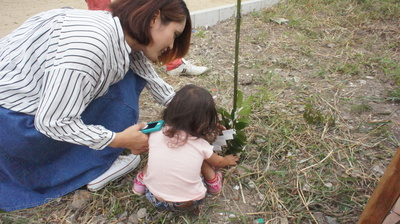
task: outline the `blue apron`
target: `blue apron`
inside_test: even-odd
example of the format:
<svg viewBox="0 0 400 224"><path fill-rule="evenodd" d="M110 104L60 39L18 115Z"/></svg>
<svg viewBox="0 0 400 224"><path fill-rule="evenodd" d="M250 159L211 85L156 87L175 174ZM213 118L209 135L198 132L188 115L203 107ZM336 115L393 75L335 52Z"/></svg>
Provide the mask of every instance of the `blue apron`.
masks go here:
<svg viewBox="0 0 400 224"><path fill-rule="evenodd" d="M7 211L17 210L37 206L67 194L85 185L102 174L108 169L123 150L107 147L102 150L94 150L87 147L50 139L37 131L34 126L34 116L8 110L0 106L0 209ZM138 103L140 94L146 84L144 80L129 70L124 79L111 86L107 94L93 101L86 109L82 116L82 120L87 124L101 125L115 132L119 132L136 123L139 115Z"/></svg>

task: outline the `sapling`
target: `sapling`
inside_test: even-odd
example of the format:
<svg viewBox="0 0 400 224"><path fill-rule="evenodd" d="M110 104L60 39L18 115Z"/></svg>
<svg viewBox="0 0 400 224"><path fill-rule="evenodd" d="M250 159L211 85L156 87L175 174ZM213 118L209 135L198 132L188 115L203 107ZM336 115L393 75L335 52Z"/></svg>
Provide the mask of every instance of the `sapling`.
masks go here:
<svg viewBox="0 0 400 224"><path fill-rule="evenodd" d="M232 140L227 141L227 147L226 152L227 154L238 153L243 151L247 142L247 138L243 129L249 125L249 121L248 116L251 112L252 95L244 101L243 97L243 93L238 90L238 73L239 51L240 32L241 18L241 0L237 0L236 23L235 53L234 72L234 86L233 103L233 107L230 113L226 109L222 108L217 109L220 115L222 124L228 129L232 129L236 131Z"/></svg>

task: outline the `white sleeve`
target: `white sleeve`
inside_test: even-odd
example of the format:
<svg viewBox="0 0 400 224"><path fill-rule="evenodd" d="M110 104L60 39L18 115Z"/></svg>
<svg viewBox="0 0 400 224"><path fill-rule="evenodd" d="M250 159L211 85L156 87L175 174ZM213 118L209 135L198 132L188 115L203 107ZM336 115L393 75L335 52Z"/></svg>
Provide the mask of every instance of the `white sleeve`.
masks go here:
<svg viewBox="0 0 400 224"><path fill-rule="evenodd" d="M131 61L130 64L131 69L138 75L147 81L146 87L150 92L155 100L162 105L167 105L172 99L175 95L175 92L172 86L167 83L157 74L152 65L145 56L142 52L132 52L130 56Z"/></svg>
<svg viewBox="0 0 400 224"><path fill-rule="evenodd" d="M99 125L85 125L80 116L90 102L90 94L94 86L90 83L85 75L76 70L66 69L53 69L43 76L43 85L41 94L41 98L35 118L35 126L38 131L47 136L55 140L64 141L80 145L84 145L97 150L105 148L115 137L115 133Z"/></svg>

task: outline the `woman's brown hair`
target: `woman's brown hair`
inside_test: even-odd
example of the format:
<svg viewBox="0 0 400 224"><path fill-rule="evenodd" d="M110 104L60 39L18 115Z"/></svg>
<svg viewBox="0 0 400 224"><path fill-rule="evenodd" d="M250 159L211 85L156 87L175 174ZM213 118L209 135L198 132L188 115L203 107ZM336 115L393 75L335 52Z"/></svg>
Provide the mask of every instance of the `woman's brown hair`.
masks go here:
<svg viewBox="0 0 400 224"><path fill-rule="evenodd" d="M220 131L219 121L216 106L211 94L205 89L191 84L185 86L178 91L172 100L167 106L163 112L163 116L162 117L168 127L164 131L165 135L171 138L175 137L179 140L178 145L185 143L189 135L194 137L206 139L210 143L214 142ZM186 136L179 136L183 134Z"/></svg>
<svg viewBox="0 0 400 224"><path fill-rule="evenodd" d="M192 28L190 14L188 8L183 0L117 0L111 3L110 8L112 15L118 17L125 32L126 32L140 44L147 46L153 41L150 32L150 24L156 13L160 12L161 21L164 25L168 25L171 22L176 22L180 23L186 20L186 24L184 29L180 36L175 39L173 49L166 52L159 57L159 62L166 64L171 61L178 58L183 58L187 53L189 49Z"/></svg>

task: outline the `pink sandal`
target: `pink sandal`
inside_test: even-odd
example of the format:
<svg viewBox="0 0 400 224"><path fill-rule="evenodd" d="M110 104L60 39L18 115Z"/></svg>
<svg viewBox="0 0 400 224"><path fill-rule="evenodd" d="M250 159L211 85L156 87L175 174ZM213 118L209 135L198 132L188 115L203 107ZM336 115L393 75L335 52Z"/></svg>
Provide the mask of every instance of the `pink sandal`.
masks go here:
<svg viewBox="0 0 400 224"><path fill-rule="evenodd" d="M137 176L134 180L134 184L132 190L136 195L143 195L145 193L146 187L144 183L143 182L143 175L142 171L138 173Z"/></svg>
<svg viewBox="0 0 400 224"><path fill-rule="evenodd" d="M218 170L216 170L215 173L215 177L211 180L205 180L206 185L207 189L210 194L216 194L220 193L220 192L222 188L222 173Z"/></svg>

